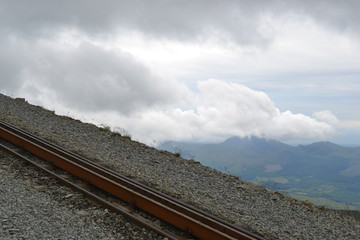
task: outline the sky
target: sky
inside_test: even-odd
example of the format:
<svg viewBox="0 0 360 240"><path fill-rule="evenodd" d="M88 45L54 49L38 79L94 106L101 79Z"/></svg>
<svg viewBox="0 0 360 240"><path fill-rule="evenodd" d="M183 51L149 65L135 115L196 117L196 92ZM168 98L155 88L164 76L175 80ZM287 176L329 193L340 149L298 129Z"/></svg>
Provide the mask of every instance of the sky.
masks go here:
<svg viewBox="0 0 360 240"><path fill-rule="evenodd" d="M42 106L61 115L67 115L87 122L109 126L115 131L131 134L132 138L152 146L168 140L195 142L220 142L232 136L246 137L251 136L263 137L293 144L321 141L330 141L341 144L360 145L360 32L360 1L354 0L298 0L182 0L128 0L109 0L105 1L79 0L50 1L46 0L21 1L17 0L1 0L0 5L0 92L13 97L25 97L30 103Z"/></svg>

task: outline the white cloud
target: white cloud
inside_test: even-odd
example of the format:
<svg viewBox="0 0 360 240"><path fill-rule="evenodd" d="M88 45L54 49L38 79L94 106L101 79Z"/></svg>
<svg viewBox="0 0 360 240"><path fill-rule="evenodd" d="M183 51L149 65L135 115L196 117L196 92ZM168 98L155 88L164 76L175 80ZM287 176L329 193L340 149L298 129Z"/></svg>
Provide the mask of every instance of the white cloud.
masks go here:
<svg viewBox="0 0 360 240"><path fill-rule="evenodd" d="M59 40L36 41L31 44L14 38L9 46L18 50L18 54L11 55L18 63L15 70L21 74L8 75L21 85L15 92L20 96L24 96L34 103L39 104L66 114L67 111L74 112L76 117L80 116L86 120L123 127L132 133L135 138L149 144L166 140L199 141L220 141L232 136L254 136L272 138L280 140L303 139L323 139L334 133L333 125L335 117L329 112L315 113L313 118L300 114L293 114L289 111L281 112L264 92L256 91L238 83L232 83L214 79L198 82L196 91L192 91L182 84L174 80L165 79L157 76L147 67L140 63L131 55L118 49L106 49L86 40L59 44ZM14 89L11 82L4 81L3 85Z"/></svg>
<svg viewBox="0 0 360 240"><path fill-rule="evenodd" d="M267 131L269 137L275 139L283 141L300 140L314 141L323 140L333 136L336 133L335 126L330 124L310 117L302 114L294 114L289 111L279 112L278 113L275 118L271 119L271 123L268 128Z"/></svg>
<svg viewBox="0 0 360 240"><path fill-rule="evenodd" d="M196 102L195 107L190 107L186 109L167 107L140 111L130 116L126 116L119 114L110 113L99 115L93 115L94 119L99 122L106 121L113 126L120 126L125 128L131 132L134 138L147 143L152 144L167 140L190 141L212 142L221 141L232 136L255 136L276 139L284 141L294 140L315 140L324 139L331 136L335 133L335 129L330 121L324 121L335 117L329 112L317 113L318 117L322 116L321 121L302 114L294 114L289 111L281 112L277 109L272 101L264 92L256 91L236 83L229 83L224 81L213 79L205 81L200 81L198 84L199 91L194 99Z"/></svg>
<svg viewBox="0 0 360 240"><path fill-rule="evenodd" d="M315 112L314 112L313 116L317 121L327 123L333 126L336 126L339 122L339 121L330 111L324 110L325 111Z"/></svg>

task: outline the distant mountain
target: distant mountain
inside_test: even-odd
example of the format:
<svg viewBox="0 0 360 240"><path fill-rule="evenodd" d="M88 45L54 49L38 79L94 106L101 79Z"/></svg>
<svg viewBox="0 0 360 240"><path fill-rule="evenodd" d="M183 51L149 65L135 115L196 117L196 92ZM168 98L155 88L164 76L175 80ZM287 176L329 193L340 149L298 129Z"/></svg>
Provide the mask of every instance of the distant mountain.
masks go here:
<svg viewBox="0 0 360 240"><path fill-rule="evenodd" d="M273 189L283 190L296 197L321 201L320 205L326 200L332 203L325 203L335 208L336 203L342 203L360 208L360 147L344 147L328 142L319 142L308 145L292 146L277 141L253 137L246 138L232 137L221 143L213 144L199 144L175 142L174 141L166 142L158 147L160 149L180 153L182 157L199 161L203 164L240 177L245 180L257 182Z"/></svg>
<svg viewBox="0 0 360 240"><path fill-rule="evenodd" d="M326 156L338 152L348 148L345 148L330 142L317 142L309 145L304 146L300 145L299 148L301 148L308 153L312 153L311 154Z"/></svg>

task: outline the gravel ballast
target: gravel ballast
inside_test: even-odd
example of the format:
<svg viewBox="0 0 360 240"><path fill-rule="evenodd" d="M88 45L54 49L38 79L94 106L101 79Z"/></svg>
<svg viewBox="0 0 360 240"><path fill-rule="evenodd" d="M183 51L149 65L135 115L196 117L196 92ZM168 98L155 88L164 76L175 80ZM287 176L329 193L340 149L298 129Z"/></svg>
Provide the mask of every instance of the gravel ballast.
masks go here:
<svg viewBox="0 0 360 240"><path fill-rule="evenodd" d="M124 137L112 133L106 129L100 129L94 125L85 123L66 117L57 116L52 112L0 94L0 119L15 125L95 161L144 183L161 191L169 194L229 221L248 229L252 229L269 239L360 239L360 222L352 218L321 207L316 207L309 203L296 200L278 193L266 190L262 187L219 172L204 166L194 161L184 160L166 152L162 152ZM11 176L5 177L1 176L1 188L9 189L0 195L8 195L18 187L11 185ZM7 214L7 207L11 201L1 205L0 220ZM96 236L84 230L84 234L88 234L97 240ZM40 192L46 199L47 191ZM53 211L59 210L53 204ZM79 217L79 227L83 226ZM21 218L21 213L16 217ZM49 230L49 234L53 231Z"/></svg>
<svg viewBox="0 0 360 240"><path fill-rule="evenodd" d="M163 239L160 237L137 226L134 226L121 216L110 212L106 209L96 205L84 198L81 194L73 192L42 173L21 161L1 152L0 154L0 239L93 239Z"/></svg>

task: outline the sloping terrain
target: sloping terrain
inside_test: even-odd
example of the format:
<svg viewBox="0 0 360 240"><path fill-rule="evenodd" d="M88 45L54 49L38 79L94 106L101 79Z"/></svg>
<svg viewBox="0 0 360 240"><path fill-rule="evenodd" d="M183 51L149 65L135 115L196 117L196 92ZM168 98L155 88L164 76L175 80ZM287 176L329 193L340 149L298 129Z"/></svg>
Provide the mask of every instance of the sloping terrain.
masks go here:
<svg viewBox="0 0 360 240"><path fill-rule="evenodd" d="M109 131L91 124L87 124L67 117L58 116L53 112L5 96L0 94L0 119L8 122L40 136L112 169L143 182L148 185L196 206L219 217L252 230L270 239L356 239L360 234L360 223L351 217L343 216L335 212L293 199L280 193L269 191L258 185L247 182L204 166L196 162L177 157L167 152L162 152Z"/></svg>

